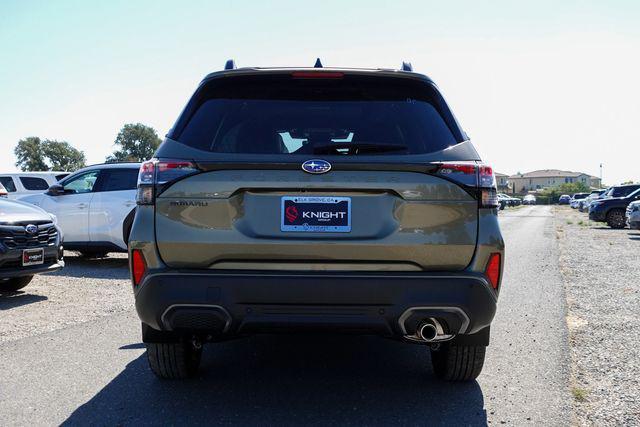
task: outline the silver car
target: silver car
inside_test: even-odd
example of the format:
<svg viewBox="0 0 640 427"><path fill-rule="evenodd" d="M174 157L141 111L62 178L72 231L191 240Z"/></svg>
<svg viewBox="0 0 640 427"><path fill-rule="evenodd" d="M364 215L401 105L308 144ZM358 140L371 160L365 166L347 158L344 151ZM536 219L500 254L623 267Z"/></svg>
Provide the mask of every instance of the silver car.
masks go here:
<svg viewBox="0 0 640 427"><path fill-rule="evenodd" d="M627 208L626 213L626 221L628 225L631 229L640 229L640 201L636 201L631 203Z"/></svg>

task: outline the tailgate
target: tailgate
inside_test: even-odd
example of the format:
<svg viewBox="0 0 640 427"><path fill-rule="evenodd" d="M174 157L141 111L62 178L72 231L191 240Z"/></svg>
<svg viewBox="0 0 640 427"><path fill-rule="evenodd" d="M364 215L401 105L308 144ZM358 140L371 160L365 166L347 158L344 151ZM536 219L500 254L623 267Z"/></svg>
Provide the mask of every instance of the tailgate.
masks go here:
<svg viewBox="0 0 640 427"><path fill-rule="evenodd" d="M477 237L478 201L459 186L443 178L416 172L374 171L334 171L326 175L311 175L299 170L220 170L202 173L179 180L156 198L156 239L160 256L169 267L180 268L244 269L263 270L386 270L391 271L462 270L470 263L475 251ZM296 212L285 210L293 203L319 200L319 204L296 205ZM300 225L293 230L289 224ZM303 221L297 214L306 216Z"/></svg>

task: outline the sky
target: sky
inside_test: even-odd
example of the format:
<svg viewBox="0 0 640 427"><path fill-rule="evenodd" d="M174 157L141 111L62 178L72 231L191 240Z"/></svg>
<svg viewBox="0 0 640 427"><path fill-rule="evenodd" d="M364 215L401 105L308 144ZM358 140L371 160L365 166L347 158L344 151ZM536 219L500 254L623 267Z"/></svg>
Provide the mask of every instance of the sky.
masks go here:
<svg viewBox="0 0 640 427"><path fill-rule="evenodd" d="M509 174L552 168L584 172L599 176L602 163L604 181L609 185L640 178L640 10L639 1L403 1L181 1L54 1L0 0L0 171L16 170L13 149L19 139L30 136L67 141L85 153L89 163L101 163L114 149L113 141L123 124L140 122L153 127L164 137L197 85L207 73L221 69L227 59L234 58L238 66L312 66L318 56L326 66L398 68L404 59L435 81L484 160L500 172Z"/></svg>

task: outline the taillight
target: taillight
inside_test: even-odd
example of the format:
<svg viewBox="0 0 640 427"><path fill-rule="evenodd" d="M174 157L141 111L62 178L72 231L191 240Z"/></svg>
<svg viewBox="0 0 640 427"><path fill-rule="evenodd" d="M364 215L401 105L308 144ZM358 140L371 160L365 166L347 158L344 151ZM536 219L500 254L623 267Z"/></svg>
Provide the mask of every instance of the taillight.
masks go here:
<svg viewBox="0 0 640 427"><path fill-rule="evenodd" d="M132 274L134 285L139 285L146 272L146 263L143 255L141 251L135 248L132 252Z"/></svg>
<svg viewBox="0 0 640 427"><path fill-rule="evenodd" d="M501 255L500 253L492 253L489 258L485 271L485 274L489 281L492 287L497 290L500 282Z"/></svg>
<svg viewBox="0 0 640 427"><path fill-rule="evenodd" d="M470 162L443 162L438 164L437 174L447 178L470 189L478 191L479 206L482 208L495 208L499 206L497 195L496 181L491 167L480 163Z"/></svg>
<svg viewBox="0 0 640 427"><path fill-rule="evenodd" d="M145 161L141 166L138 177L136 200L137 204L142 205L149 205L154 203L155 168L155 160Z"/></svg>
<svg viewBox="0 0 640 427"><path fill-rule="evenodd" d="M139 205L149 205L154 203L156 194L161 190L163 186L180 178L200 172L198 168L192 161L178 160L152 159L141 164L138 179L138 184L136 200Z"/></svg>

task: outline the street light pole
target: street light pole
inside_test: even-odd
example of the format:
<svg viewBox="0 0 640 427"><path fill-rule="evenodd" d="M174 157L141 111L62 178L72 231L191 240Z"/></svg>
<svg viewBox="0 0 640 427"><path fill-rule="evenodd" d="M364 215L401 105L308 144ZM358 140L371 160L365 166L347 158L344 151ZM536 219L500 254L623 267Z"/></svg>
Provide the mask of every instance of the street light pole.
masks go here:
<svg viewBox="0 0 640 427"><path fill-rule="evenodd" d="M600 186L604 185L603 184L602 182L603 176L603 165L604 164L600 163Z"/></svg>

